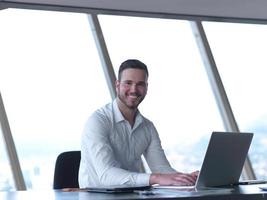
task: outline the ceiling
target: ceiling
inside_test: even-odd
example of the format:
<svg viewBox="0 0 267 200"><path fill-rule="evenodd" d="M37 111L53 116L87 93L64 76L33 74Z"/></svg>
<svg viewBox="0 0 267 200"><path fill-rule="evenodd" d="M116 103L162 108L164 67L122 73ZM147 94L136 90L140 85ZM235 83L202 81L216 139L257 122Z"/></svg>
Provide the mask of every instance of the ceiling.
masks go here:
<svg viewBox="0 0 267 200"><path fill-rule="evenodd" d="M9 8L23 8L34 9L55 10L77 12L82 12L100 14L115 14L137 16L159 17L164 18L175 18L182 19L203 20L230 21L237 21L261 23L267 23L267 0L0 0L0 9Z"/></svg>

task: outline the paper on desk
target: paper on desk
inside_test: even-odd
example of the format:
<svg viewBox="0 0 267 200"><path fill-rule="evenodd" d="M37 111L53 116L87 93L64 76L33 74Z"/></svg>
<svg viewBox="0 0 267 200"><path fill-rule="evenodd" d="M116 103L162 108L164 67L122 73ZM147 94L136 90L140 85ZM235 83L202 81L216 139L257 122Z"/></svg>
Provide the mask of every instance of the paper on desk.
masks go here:
<svg viewBox="0 0 267 200"><path fill-rule="evenodd" d="M202 189L198 189L194 187L196 186L162 186L156 185L152 187L155 189L163 190L162 189L167 191L178 192L190 192L202 194L206 195L211 194L217 193L220 194L225 194L229 193L233 191L233 188L225 188L207 187Z"/></svg>
<svg viewBox="0 0 267 200"><path fill-rule="evenodd" d="M184 186L174 185L168 186L154 185L153 188L158 189L193 189L196 187L194 186Z"/></svg>

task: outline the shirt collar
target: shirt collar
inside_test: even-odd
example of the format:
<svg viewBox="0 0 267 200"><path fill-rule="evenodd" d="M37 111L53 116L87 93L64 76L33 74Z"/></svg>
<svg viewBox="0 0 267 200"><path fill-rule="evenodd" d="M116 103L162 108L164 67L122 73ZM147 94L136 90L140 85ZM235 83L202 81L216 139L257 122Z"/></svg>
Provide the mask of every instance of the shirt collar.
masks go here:
<svg viewBox="0 0 267 200"><path fill-rule="evenodd" d="M113 100L112 106L114 111L114 118L116 123L121 122L119 121L124 121L125 119L121 113L118 107L117 100L115 100L117 99Z"/></svg>

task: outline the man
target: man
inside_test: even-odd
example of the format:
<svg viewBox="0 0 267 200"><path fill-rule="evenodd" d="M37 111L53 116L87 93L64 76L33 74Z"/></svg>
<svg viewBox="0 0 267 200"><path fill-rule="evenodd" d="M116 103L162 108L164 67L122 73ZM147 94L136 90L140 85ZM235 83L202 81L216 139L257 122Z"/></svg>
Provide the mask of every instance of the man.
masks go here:
<svg viewBox="0 0 267 200"><path fill-rule="evenodd" d="M146 96L148 84L148 71L146 65L138 60L127 60L121 64L116 85L117 98L111 103L97 110L87 121L82 138L81 151L81 159L79 175L79 184L81 188L96 186L121 185L123 184L132 185L151 185L155 184L166 185L193 185L197 177L197 172L188 174L175 171L170 165L166 158L156 129L151 121L142 116L138 109L138 106ZM142 162L141 157L143 154L152 172L151 174L142 172Z"/></svg>

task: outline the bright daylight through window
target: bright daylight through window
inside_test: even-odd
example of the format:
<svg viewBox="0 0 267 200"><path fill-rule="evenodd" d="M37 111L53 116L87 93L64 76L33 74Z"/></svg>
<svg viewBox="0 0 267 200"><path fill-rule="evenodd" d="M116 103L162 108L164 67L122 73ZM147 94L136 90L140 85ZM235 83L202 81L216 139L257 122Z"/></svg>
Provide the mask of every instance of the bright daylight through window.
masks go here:
<svg viewBox="0 0 267 200"><path fill-rule="evenodd" d="M80 136L87 117L97 108L111 99L108 90L88 21L86 14L8 9L0 12L0 22L1 26L0 37L0 52L1 56L0 65L0 88L22 169L24 178L28 189L45 188L52 188L55 159L58 154L63 151L80 149ZM5 173L0 173L0 180L6 180L1 185L0 190L14 189L9 171L10 167L6 159L1 155L0 169L7 169Z"/></svg>
<svg viewBox="0 0 267 200"><path fill-rule="evenodd" d="M265 155L267 150L267 109L266 104L267 100L267 96L265 92L267 83L266 75L267 71L266 50L267 52L267 26L265 25L242 24L230 23L220 23L208 22L203 24L216 60L218 69L220 73L232 107L235 116L241 132L254 132L254 138L249 153L257 179L267 179L267 172Z"/></svg>
<svg viewBox="0 0 267 200"><path fill-rule="evenodd" d="M0 10L0 22L1 26L0 37L0 90L17 150L25 181L28 189L52 188L55 159L58 154L63 151L80 149L80 138L85 121L94 110L111 101L110 95L88 19L86 14L14 9ZM184 20L98 15L99 20L116 75L120 63L129 58L139 59L146 63L149 69L148 95L139 108L142 114L153 121L160 135L163 147L172 166L179 171L192 171L200 168L210 135L212 131L224 131L221 117L189 22ZM264 156L266 152L266 113L265 104L267 97L264 93L266 84L266 62L265 55L267 43L266 37L267 29L265 25L233 24L210 22L204 22L204 27L235 116L241 131L250 131L256 133L250 152L252 164L259 179L267 178ZM4 169L5 173L0 172L0 190L14 190L14 185L6 152L1 138L0 168Z"/></svg>

